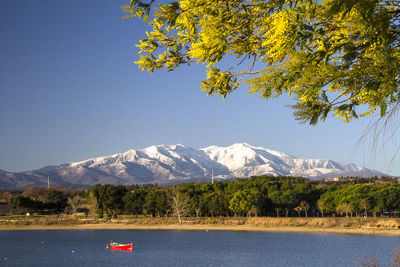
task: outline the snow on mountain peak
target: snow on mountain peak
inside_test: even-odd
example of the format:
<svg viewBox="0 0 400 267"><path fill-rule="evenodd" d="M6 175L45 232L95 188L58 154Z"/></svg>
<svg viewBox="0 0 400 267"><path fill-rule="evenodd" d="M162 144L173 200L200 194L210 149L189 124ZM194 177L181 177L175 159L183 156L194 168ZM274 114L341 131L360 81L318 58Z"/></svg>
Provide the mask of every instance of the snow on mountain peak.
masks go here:
<svg viewBox="0 0 400 267"><path fill-rule="evenodd" d="M282 159L288 159L293 161L294 158L280 152L271 150L261 147L256 147L251 145L247 143L237 143L227 147L222 147L212 146L201 149L213 160L219 163L228 167L232 171L241 169L246 167L259 166L265 165L270 166L276 164L286 164Z"/></svg>
<svg viewBox="0 0 400 267"><path fill-rule="evenodd" d="M281 152L244 143L236 143L226 147L211 146L199 149L188 147L181 144L173 145L155 145L140 149L131 149L125 152L101 157L94 158L61 166L56 166L51 175L58 173L60 179L79 179L79 183L84 183L85 179L90 179L91 183L122 183L127 184L156 182L160 184L173 180L191 179L209 177L214 173L214 177L224 178L247 177L255 175L284 175L301 176L316 179L354 175L367 177L372 176L380 176L384 174L353 164L345 164L323 159L309 159L297 158Z"/></svg>

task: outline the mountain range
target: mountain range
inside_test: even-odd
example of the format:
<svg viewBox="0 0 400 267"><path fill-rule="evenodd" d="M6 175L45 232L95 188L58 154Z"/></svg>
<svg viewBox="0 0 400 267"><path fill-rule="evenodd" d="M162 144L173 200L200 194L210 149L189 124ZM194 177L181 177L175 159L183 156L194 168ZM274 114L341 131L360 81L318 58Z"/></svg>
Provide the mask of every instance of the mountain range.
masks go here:
<svg viewBox="0 0 400 267"><path fill-rule="evenodd" d="M157 183L161 185L187 181L211 181L212 176L216 179L227 179L241 177L243 178L256 175L282 175L299 176L314 179L322 179L343 176L357 176L362 177L383 176L383 173L350 163L340 163L325 159L311 159L297 158L284 153L261 147L252 146L246 143L239 143L226 147L211 146L204 148L196 149L182 145L160 145L139 149L132 149L125 152L57 166L49 166L36 170L14 173L0 170L0 188L22 188L32 186L46 186L49 176L52 184L74 187L88 187L97 183L126 184L136 184Z"/></svg>

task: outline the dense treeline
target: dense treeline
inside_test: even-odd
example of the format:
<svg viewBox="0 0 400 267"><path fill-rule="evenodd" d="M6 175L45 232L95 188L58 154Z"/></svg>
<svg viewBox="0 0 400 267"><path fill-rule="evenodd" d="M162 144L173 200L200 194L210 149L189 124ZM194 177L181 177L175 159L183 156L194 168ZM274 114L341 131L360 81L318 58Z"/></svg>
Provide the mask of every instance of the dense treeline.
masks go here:
<svg viewBox="0 0 400 267"><path fill-rule="evenodd" d="M86 193L84 190L70 191L64 188L60 187L44 188L46 187L31 187L23 191L0 192L0 203L7 203L11 213L26 213L49 214L73 213L80 212L89 213Z"/></svg>
<svg viewBox="0 0 400 267"><path fill-rule="evenodd" d="M145 215L162 217L167 216L176 216L180 219L185 216L198 217L231 216L324 216L398 216L400 209L400 185L396 179L388 178L348 178L337 181L312 181L304 178L294 177L286 177L259 176L246 179L237 179L233 181L219 181L212 183L189 183L166 187L162 187L155 185L96 185L86 191L77 191L73 192L60 188L51 189L41 188L31 188L14 195L3 191L3 195L8 194L8 204L11 210L23 210L27 212L68 213L82 211L95 213L99 217L115 218L120 214Z"/></svg>
<svg viewBox="0 0 400 267"><path fill-rule="evenodd" d="M126 213L136 215L169 216L171 215L200 217L215 216L351 216L397 216L400 206L400 185L396 179L388 178L348 178L337 181L311 181L304 178L286 177L259 176L231 181L210 183L190 183L167 187L161 187L153 185L116 186L110 185L96 185L89 190L89 197L96 200L98 215L103 216L115 217L119 213Z"/></svg>

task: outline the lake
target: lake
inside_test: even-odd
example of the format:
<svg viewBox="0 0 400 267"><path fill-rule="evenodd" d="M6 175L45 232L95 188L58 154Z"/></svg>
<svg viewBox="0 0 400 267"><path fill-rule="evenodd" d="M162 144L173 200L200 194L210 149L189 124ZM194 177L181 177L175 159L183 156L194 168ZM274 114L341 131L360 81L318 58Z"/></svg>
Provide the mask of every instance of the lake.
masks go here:
<svg viewBox="0 0 400 267"><path fill-rule="evenodd" d="M143 230L31 230L29 231L0 231L0 266L115 266L119 265L124 266L325 266L356 266L361 259L375 255L382 264L390 260L390 248L400 248L400 237L355 235L261 232L207 231L165 231ZM134 252L126 251L112 251L106 249L106 244L111 240L122 243L135 242Z"/></svg>

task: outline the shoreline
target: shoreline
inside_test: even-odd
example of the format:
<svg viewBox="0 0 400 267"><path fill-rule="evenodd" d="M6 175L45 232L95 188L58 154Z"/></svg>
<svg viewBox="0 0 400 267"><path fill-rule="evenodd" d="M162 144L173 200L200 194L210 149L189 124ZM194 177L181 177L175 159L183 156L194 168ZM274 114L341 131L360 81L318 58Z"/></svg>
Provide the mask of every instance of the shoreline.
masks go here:
<svg viewBox="0 0 400 267"><path fill-rule="evenodd" d="M245 225L204 225L182 224L136 224L106 223L99 224L88 224L66 225L24 225L22 226L0 225L0 231L36 230L149 230L172 231L235 231L258 232L271 232L294 233L334 234L344 234L369 235L400 236L400 230L396 229L357 228L334 228L312 227L275 226Z"/></svg>
<svg viewBox="0 0 400 267"><path fill-rule="evenodd" d="M327 234L346 234L400 236L400 218L373 218L327 217L323 218L313 217L306 218L302 217L288 217L284 218L280 217L188 217L180 224L177 218L171 217L140 217L122 216L116 219L100 219L93 216L88 218L76 217L72 215L67 215L63 216L9 217L0 218L0 231L6 230L115 230L155 230L178 231L233 231L266 232L304 233Z"/></svg>

